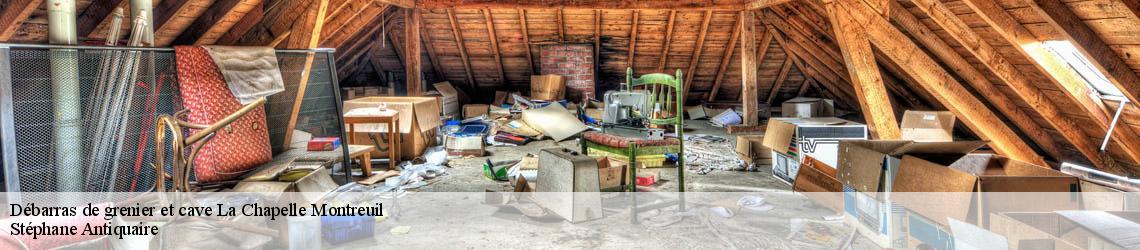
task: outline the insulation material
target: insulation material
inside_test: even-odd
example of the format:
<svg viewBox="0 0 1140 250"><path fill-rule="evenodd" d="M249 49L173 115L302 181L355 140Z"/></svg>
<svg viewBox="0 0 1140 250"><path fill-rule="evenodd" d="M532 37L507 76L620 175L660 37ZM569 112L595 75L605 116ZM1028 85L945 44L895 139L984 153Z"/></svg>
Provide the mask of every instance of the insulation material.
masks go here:
<svg viewBox="0 0 1140 250"><path fill-rule="evenodd" d="M734 146L722 138L719 140L698 139L697 137L712 137L707 135L696 135L686 138L687 143L684 144L684 156L685 164L689 170L703 174L713 170L739 171L748 170L748 164L736 154L727 154L724 152L734 152Z"/></svg>
<svg viewBox="0 0 1140 250"><path fill-rule="evenodd" d="M545 107L537 109L530 109L522 112L522 120L544 134L551 137L556 141L561 141L565 139L587 130L588 128L559 103L552 103Z"/></svg>

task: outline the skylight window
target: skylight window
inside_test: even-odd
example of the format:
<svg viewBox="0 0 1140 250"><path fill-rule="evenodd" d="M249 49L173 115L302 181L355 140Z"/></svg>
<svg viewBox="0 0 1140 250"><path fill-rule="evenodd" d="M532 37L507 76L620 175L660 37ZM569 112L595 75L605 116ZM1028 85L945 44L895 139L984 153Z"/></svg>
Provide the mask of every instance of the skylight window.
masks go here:
<svg viewBox="0 0 1140 250"><path fill-rule="evenodd" d="M1066 63L1084 79L1086 83L1107 99L1120 99L1124 94L1114 85L1096 68L1069 41L1047 41L1043 43L1044 47L1063 59Z"/></svg>

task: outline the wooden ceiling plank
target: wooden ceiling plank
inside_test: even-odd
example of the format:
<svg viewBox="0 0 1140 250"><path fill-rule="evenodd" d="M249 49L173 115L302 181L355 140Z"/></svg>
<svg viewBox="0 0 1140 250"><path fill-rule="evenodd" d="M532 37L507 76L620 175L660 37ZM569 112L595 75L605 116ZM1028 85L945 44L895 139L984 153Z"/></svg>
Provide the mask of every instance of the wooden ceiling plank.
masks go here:
<svg viewBox="0 0 1140 250"><path fill-rule="evenodd" d="M793 60L789 57L787 57L782 64L781 68L777 76L774 80L771 86L772 86L766 99L765 103L772 104L778 94L781 87L784 81L786 81L789 72L793 65Z"/></svg>
<svg viewBox="0 0 1140 250"><path fill-rule="evenodd" d="M563 11L561 8L557 9L556 18L556 24L557 28L556 30L559 38L559 42L565 42L565 31L564 16Z"/></svg>
<svg viewBox="0 0 1140 250"><path fill-rule="evenodd" d="M741 91L740 95L742 100L743 112L743 121L745 125L759 125L759 100L758 66L762 58L757 58L756 25L756 17L754 11L742 11L739 15L740 19L738 22L741 32L740 38L741 42Z"/></svg>
<svg viewBox="0 0 1140 250"><path fill-rule="evenodd" d="M209 7L201 7L214 4L213 0L188 0L186 1L164 1L155 7L155 13L154 45L160 47L166 47L172 44L178 36L182 34L190 25L195 23ZM175 20L179 17L188 17L191 16L194 18L189 21L185 21Z"/></svg>
<svg viewBox="0 0 1140 250"><path fill-rule="evenodd" d="M771 7L774 6L794 1L792 0L753 0L748 2L745 6L745 10L753 10Z"/></svg>
<svg viewBox="0 0 1140 250"><path fill-rule="evenodd" d="M1053 77L1047 77L1056 86L1061 86L1067 97L1091 118L1098 131L1107 131L1110 122L1108 113L1104 104L1088 85L1084 81L1084 79L1071 69L1065 61L1044 47L1042 43L1008 13L1001 9L988 9L999 5L991 0L967 0L963 2L972 9L1007 41L1022 48L1018 52L1035 62L1033 65L1046 75ZM1115 139L1121 145L1123 150L1133 162L1140 162L1140 137L1134 129L1126 126L1117 127ZM1081 41L1074 41L1074 45L1080 48L1089 44L1080 44L1084 42L1095 43L1095 37ZM1105 163L1099 154L1089 158L1091 161ZM1125 170L1110 169L1105 170L1120 173ZM1097 61L1097 58L1088 58L1092 61ZM1130 169L1126 171L1140 171ZM1010 71L1018 71L1016 68Z"/></svg>
<svg viewBox="0 0 1140 250"><path fill-rule="evenodd" d="M376 5L370 0L347 0L336 9L330 10L330 14L326 17L325 24L326 28L322 30L322 44L323 44L340 31L348 24L361 18L358 17L366 10L370 8L379 8L381 5Z"/></svg>
<svg viewBox="0 0 1140 250"><path fill-rule="evenodd" d="M805 94L810 87L812 83L811 82L812 78L810 77L805 77L804 81L802 81L800 86L797 92L797 97L802 96Z"/></svg>
<svg viewBox="0 0 1140 250"><path fill-rule="evenodd" d="M459 51L465 71L468 87L474 88L478 86L477 82L475 81L467 53L467 49L462 34L462 30L458 28L458 22L453 9L446 9L452 32L457 45L457 50Z"/></svg>
<svg viewBox="0 0 1140 250"><path fill-rule="evenodd" d="M967 126L999 153L1012 159L1045 166L1047 165L1041 157L1011 129L992 112L934 60L923 53L914 53L922 50L904 34L887 21L872 11L870 7L858 0L836 0L834 4L839 4L837 11L847 11L848 15L838 15L851 20L846 20L862 30L876 47L896 64L902 67L907 73L917 80L917 84L928 90Z"/></svg>
<svg viewBox="0 0 1140 250"><path fill-rule="evenodd" d="M602 16L603 12L600 10L594 10L594 24L593 43L594 41L593 50L593 60L596 62L600 62L604 60L600 57L601 51L601 34ZM601 63L595 63L594 66L593 79L596 84L600 80L599 74L601 66ZM529 50L528 53L529 56Z"/></svg>
<svg viewBox="0 0 1140 250"><path fill-rule="evenodd" d="M531 47L527 25L526 10L521 8L517 9L520 25L520 29L521 33L522 41L525 47L526 61L528 64L528 68L531 75L535 75L536 72ZM598 48L597 43L598 43L597 34L595 34L596 41L595 42L595 52Z"/></svg>
<svg viewBox="0 0 1140 250"><path fill-rule="evenodd" d="M859 32L858 24L851 22L850 13L835 10L832 5L828 5L830 19L837 38L836 42L841 49L845 64L856 93L872 138L886 140L901 139L901 133L891 103L889 94L885 86L871 47L870 41L863 32Z"/></svg>
<svg viewBox="0 0 1140 250"><path fill-rule="evenodd" d="M192 44L196 45L213 44L218 41L222 35L233 28L238 22L231 22L225 20L241 20L254 8L260 8L262 0L219 0L215 2L190 25L175 38L172 44L181 45Z"/></svg>
<svg viewBox="0 0 1140 250"><path fill-rule="evenodd" d="M235 23L223 34L215 40L212 44L229 45L235 44L259 23L264 16L265 6L263 1L257 1L257 3Z"/></svg>
<svg viewBox="0 0 1140 250"><path fill-rule="evenodd" d="M702 52L709 25L713 12L711 11L705 11L700 30L698 34L696 42L697 42L692 54L687 71L683 72L686 76L684 81L683 96L688 100L688 94L692 85L694 85L692 82L693 77Z"/></svg>
<svg viewBox="0 0 1140 250"><path fill-rule="evenodd" d="M631 29L629 41L629 45L627 63L627 67L632 68L635 66L635 59L636 43L638 31L639 17L639 10L633 10L631 25Z"/></svg>
<svg viewBox="0 0 1140 250"><path fill-rule="evenodd" d="M427 25L421 25L421 30L420 35L424 45L424 50L425 49L429 57L429 61L432 67L433 73L437 79L442 80L446 80L446 73L441 70L440 66L439 59L435 51L434 42L425 27Z"/></svg>
<svg viewBox="0 0 1140 250"><path fill-rule="evenodd" d="M42 5L43 0L13 0L6 3L3 10L0 10L0 41L8 41L14 35L21 25L38 7Z"/></svg>
<svg viewBox="0 0 1140 250"><path fill-rule="evenodd" d="M92 33L95 32L98 27L105 22L110 22L113 11L116 8L124 8L125 12L129 12L129 9L125 0L93 0L89 6L77 17L76 24L77 34L81 37L91 37ZM127 16L133 16L133 13L127 13Z"/></svg>
<svg viewBox="0 0 1140 250"><path fill-rule="evenodd" d="M714 101L719 91L725 72L727 72L727 68L734 54L736 45L740 36L741 25L740 24L741 20L738 17L737 24L733 26L733 30L729 42L725 48L725 52L724 53L712 87L707 98L709 102Z"/></svg>
<svg viewBox="0 0 1140 250"><path fill-rule="evenodd" d="M376 0L377 2L388 5L398 6L398 7L407 9L408 8L418 8L417 4L415 0Z"/></svg>
<svg viewBox="0 0 1140 250"><path fill-rule="evenodd" d="M490 42L491 46L491 52L497 65L497 69L500 83L502 84L507 82L506 77L504 70L503 60L500 55L500 50L498 42L498 38L497 33L495 27L493 16L490 9L483 9L483 15L485 20L488 33L488 38Z"/></svg>
<svg viewBox="0 0 1140 250"><path fill-rule="evenodd" d="M389 17L384 17L391 5L369 4L364 7L359 14L349 20L336 30L326 33L328 37L323 36L322 46L327 47L339 47L360 31L365 29L366 24L374 23L377 20L387 19Z"/></svg>
<svg viewBox="0 0 1140 250"><path fill-rule="evenodd" d="M662 51L659 56L658 65L656 71L658 72L669 73L664 71L665 67L672 40L676 14L676 11L671 11L667 22L665 40L662 47Z"/></svg>

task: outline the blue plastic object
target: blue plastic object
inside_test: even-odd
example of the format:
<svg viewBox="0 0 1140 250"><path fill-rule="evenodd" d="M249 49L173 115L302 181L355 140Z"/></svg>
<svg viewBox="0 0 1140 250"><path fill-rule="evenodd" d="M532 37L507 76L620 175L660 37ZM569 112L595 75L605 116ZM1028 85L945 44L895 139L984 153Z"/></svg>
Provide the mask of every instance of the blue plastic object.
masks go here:
<svg viewBox="0 0 1140 250"><path fill-rule="evenodd" d="M331 245L335 245L343 243L373 236L374 230L375 218L367 216L321 216L321 230L322 238Z"/></svg>

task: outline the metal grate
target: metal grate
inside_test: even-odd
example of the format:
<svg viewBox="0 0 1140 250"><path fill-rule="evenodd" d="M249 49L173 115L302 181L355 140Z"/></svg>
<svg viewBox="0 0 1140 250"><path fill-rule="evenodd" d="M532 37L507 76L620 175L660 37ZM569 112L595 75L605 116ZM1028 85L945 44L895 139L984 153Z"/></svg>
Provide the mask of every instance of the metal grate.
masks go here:
<svg viewBox="0 0 1140 250"><path fill-rule="evenodd" d="M2 140L5 150L3 155L6 186L18 177L19 192L51 192L70 191L93 192L128 192L149 190L154 183L155 173L150 165L154 158L155 148L153 138L155 119L160 114L171 114L182 109L176 76L174 51L167 49L132 50L76 47L50 49L46 46L0 45L0 71L8 71L11 75L0 74L0 94L10 88L9 95L0 95L0 104L11 103L11 113L0 116L5 126ZM338 124L339 106L332 66L328 62L331 51L313 52L284 51L278 52L287 91L271 97L267 107L271 138L284 138L288 122L299 88L299 77L305 65L311 65L308 84L304 91L296 128L320 136L341 136L342 128ZM126 53L141 54L140 66L136 80L128 84L112 85L133 91L123 103L131 108L119 117L127 117L121 127L123 133L99 134L99 124L107 121L95 107L109 98L100 98L97 83L104 59L120 57ZM111 148L109 157L91 157L96 148ZM77 76L73 79L65 79L58 76ZM79 84L59 84L68 80ZM52 62L62 63L53 68ZM299 65L297 61L310 61Z"/></svg>

